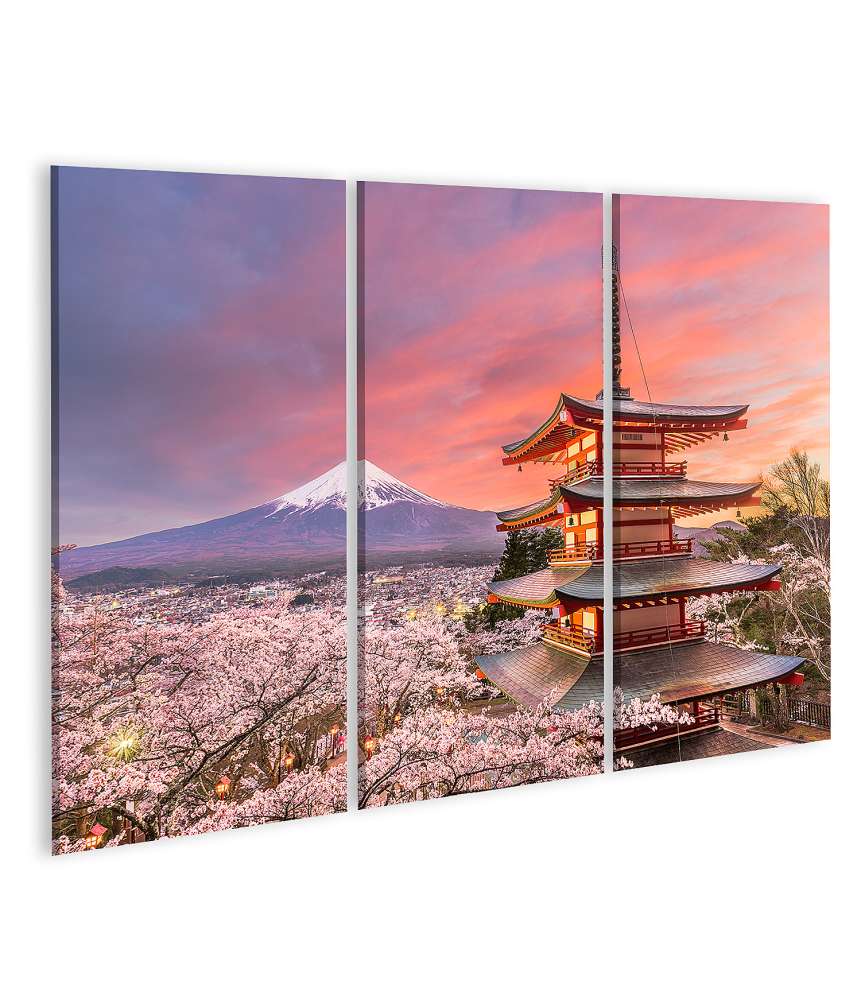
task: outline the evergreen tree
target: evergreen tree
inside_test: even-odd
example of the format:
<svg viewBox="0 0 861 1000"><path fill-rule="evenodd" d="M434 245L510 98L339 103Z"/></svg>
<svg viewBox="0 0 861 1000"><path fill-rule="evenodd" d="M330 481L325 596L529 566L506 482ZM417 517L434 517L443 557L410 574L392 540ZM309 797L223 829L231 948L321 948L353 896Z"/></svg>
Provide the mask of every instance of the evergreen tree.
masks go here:
<svg viewBox="0 0 861 1000"><path fill-rule="evenodd" d="M563 547L563 533L557 528L514 530L507 533L505 546L492 580L496 581L517 578L547 567L548 554L551 549ZM464 620L467 628L471 631L494 628L498 622L523 617L527 608L500 603L492 603L467 615Z"/></svg>

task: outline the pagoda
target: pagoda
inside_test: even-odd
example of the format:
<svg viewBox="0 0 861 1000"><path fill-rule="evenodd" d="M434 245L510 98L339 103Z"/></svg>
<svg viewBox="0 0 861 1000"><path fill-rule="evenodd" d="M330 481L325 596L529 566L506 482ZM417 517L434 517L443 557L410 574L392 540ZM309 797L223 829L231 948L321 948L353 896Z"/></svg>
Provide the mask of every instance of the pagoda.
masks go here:
<svg viewBox="0 0 861 1000"><path fill-rule="evenodd" d="M688 600L695 596L779 589L780 564L725 564L693 555L692 540L675 537L676 521L729 508L757 506L759 483L708 482L688 478L685 453L700 443L746 429L748 404L709 406L637 401L621 383L618 267L614 255L612 296L613 366L612 438L613 452L613 613L614 683L626 699L656 695L693 717L690 725L657 730L616 732L615 749L640 750L646 764L650 751L681 734L678 756L694 757L759 748L763 745L721 727L722 709L736 694L768 684L799 684L802 658L767 654L705 639L705 621L687 617ZM475 658L480 672L515 703L533 709L548 698L558 711L574 710L591 701L603 701L603 561L607 556L603 544L603 392L593 400L562 393L548 419L529 435L503 447L503 465L518 466L528 462L562 465L562 473L549 479L547 497L497 515L499 532L554 526L562 530L564 546L550 551L547 567L519 578L496 581L489 586L488 601L553 611L541 641L521 649Z"/></svg>

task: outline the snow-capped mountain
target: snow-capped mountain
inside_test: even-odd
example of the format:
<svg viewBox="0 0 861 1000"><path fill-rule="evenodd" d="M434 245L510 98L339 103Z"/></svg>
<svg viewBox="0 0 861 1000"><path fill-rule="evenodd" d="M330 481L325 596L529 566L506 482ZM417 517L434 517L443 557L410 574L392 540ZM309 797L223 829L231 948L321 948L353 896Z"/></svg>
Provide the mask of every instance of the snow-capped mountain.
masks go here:
<svg viewBox="0 0 861 1000"><path fill-rule="evenodd" d="M73 550L61 556L61 572L66 580L114 568L130 569L146 567L185 572L204 567L219 572L248 567L283 570L322 562L334 564L344 559L346 536L347 478L344 461L313 480L257 507L197 524L154 532L118 541ZM501 536L494 529L495 517L491 512L471 510L447 504L417 490L366 460L359 467L360 516L359 521L360 550L367 559L396 553L426 557L453 552L494 552L501 546Z"/></svg>
<svg viewBox="0 0 861 1000"><path fill-rule="evenodd" d="M358 482L360 504L366 511L397 502L411 502L443 507L448 505L414 489L383 470L367 459L359 463ZM272 515L288 509L307 511L329 505L335 505L346 511L347 495L347 477L346 462L341 462L327 472L313 480L272 501L274 508Z"/></svg>

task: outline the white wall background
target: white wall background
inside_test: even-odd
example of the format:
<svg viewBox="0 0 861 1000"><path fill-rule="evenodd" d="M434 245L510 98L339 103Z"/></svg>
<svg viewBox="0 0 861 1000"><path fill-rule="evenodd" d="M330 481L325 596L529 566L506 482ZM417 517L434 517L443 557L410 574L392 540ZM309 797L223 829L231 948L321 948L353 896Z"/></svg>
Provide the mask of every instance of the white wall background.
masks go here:
<svg viewBox="0 0 861 1000"><path fill-rule="evenodd" d="M3 200L4 488L2 835L5 971L17 995L285 996L583 996L588 989L634 996L849 996L850 920L857 915L858 663L852 600L858 600L856 535L850 521L857 477L849 435L858 392L858 286L857 27L842 3L605 4L539 3L173 4L30 4L5 11ZM825 201L832 203L836 650L834 740L820 745L391 810L58 860L47 855L48 297L48 164L54 163Z"/></svg>

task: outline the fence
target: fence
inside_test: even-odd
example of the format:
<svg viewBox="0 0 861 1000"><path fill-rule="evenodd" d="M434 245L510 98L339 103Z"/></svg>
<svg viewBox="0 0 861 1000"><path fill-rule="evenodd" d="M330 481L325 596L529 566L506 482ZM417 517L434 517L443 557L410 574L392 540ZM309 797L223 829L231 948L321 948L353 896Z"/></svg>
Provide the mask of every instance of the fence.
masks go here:
<svg viewBox="0 0 861 1000"><path fill-rule="evenodd" d="M822 729L831 730L831 705L800 699L782 699L760 690L756 692L756 716L763 721L780 725L800 724ZM723 697L721 704L721 712L723 716L736 718L751 716L751 698L749 692L740 692L734 695Z"/></svg>

